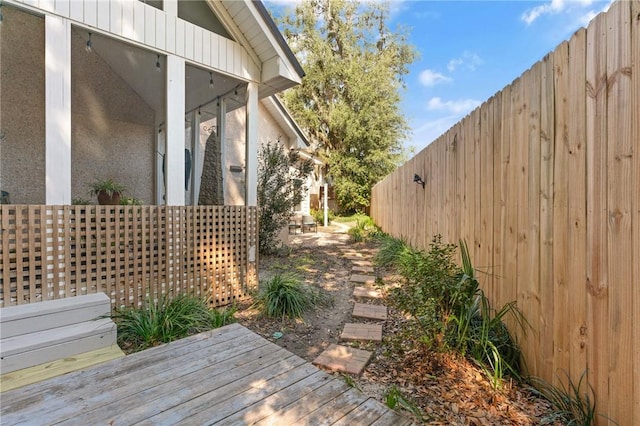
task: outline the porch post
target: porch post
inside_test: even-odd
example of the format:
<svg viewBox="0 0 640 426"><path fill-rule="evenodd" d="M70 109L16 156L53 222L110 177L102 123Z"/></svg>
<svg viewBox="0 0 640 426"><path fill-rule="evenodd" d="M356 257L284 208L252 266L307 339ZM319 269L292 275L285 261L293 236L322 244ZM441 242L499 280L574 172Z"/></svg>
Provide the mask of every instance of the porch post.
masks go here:
<svg viewBox="0 0 640 426"><path fill-rule="evenodd" d="M185 205L185 132L185 60L173 55L168 55L166 59L166 97L167 101L166 114L166 145L165 156L166 198L166 205Z"/></svg>
<svg viewBox="0 0 640 426"><path fill-rule="evenodd" d="M258 163L257 159L258 149L258 84L254 82L249 82L247 88L246 115L246 134L245 145L246 149L245 156L246 160L245 169L245 183L246 187L245 196L245 206L257 206L257 181Z"/></svg>
<svg viewBox="0 0 640 426"><path fill-rule="evenodd" d="M226 153L227 149L226 144L226 126L227 104L227 100L223 97L217 102L216 115L216 120L217 142L220 146L221 158L221 163L222 183L223 189L222 189L224 204L226 205L229 199L229 191L225 184L227 177L227 170L225 169L227 164L226 159Z"/></svg>
<svg viewBox="0 0 640 426"><path fill-rule="evenodd" d="M45 202L49 205L56 205L71 204L71 25L69 20L55 16L45 15L45 173L46 177L45 188Z"/></svg>

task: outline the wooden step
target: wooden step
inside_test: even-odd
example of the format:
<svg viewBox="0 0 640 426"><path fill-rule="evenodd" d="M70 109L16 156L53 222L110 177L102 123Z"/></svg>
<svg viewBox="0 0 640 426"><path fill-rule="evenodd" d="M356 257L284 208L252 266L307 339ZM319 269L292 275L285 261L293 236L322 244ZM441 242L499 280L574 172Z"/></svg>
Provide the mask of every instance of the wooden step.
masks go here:
<svg viewBox="0 0 640 426"><path fill-rule="evenodd" d="M124 357L124 353L116 344L111 346L102 348L88 352L63 358L57 360L18 370L0 376L0 392L3 392L62 375L70 372L79 370L114 359Z"/></svg>
<svg viewBox="0 0 640 426"><path fill-rule="evenodd" d="M105 318L97 320L79 323L53 329L40 331L2 339L0 374L4 374L21 369L109 346L116 344L116 326L110 318Z"/></svg>
<svg viewBox="0 0 640 426"><path fill-rule="evenodd" d="M3 340L18 335L56 328L92 320L102 317L109 317L111 312L111 305L109 297L103 293L97 293L54 300L15 306L11 306L0 309L0 335Z"/></svg>

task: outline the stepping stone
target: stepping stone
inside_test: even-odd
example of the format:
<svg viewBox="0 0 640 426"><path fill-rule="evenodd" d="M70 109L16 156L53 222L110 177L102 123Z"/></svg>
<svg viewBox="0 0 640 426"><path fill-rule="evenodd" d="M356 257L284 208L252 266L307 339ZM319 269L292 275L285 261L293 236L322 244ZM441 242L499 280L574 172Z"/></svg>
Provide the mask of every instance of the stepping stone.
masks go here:
<svg viewBox="0 0 640 426"><path fill-rule="evenodd" d="M355 266L364 267L373 267L373 265L371 261L363 260L359 260L349 259L352 260L352 264Z"/></svg>
<svg viewBox="0 0 640 426"><path fill-rule="evenodd" d="M373 267L367 266L360 266L356 265L352 267L352 272L357 273L369 274L373 274L375 271Z"/></svg>
<svg viewBox="0 0 640 426"><path fill-rule="evenodd" d="M357 283L370 284L374 284L375 282L376 276L366 275L352 274L350 280L352 282Z"/></svg>
<svg viewBox="0 0 640 426"><path fill-rule="evenodd" d="M354 317L369 319L382 320L387 320L387 310L386 306L357 303L355 303L354 309L352 315Z"/></svg>
<svg viewBox="0 0 640 426"><path fill-rule="evenodd" d="M353 296L356 297L361 297L372 298L376 299L382 297L381 293L377 290L364 287L355 287L354 289Z"/></svg>
<svg viewBox="0 0 640 426"><path fill-rule="evenodd" d="M382 341L382 325L377 324L346 323L340 338L344 340L355 340Z"/></svg>
<svg viewBox="0 0 640 426"><path fill-rule="evenodd" d="M373 354L372 352L357 349L339 345L332 344L314 360L313 364L335 371L341 371L358 375L362 372Z"/></svg>
<svg viewBox="0 0 640 426"><path fill-rule="evenodd" d="M351 251L343 251L343 255L348 258L358 260L363 260L364 256L360 253Z"/></svg>

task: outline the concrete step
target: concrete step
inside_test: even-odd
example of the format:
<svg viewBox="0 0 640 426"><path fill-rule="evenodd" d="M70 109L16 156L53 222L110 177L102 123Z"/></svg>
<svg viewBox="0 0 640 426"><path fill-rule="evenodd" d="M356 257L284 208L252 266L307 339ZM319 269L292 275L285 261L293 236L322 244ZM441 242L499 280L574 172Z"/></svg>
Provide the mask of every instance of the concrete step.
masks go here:
<svg viewBox="0 0 640 426"><path fill-rule="evenodd" d="M353 317L358 318L370 319L379 320L387 320L387 307L382 305L375 305L369 304L355 303L354 309L352 315Z"/></svg>
<svg viewBox="0 0 640 426"><path fill-rule="evenodd" d="M374 284L377 277L370 275L352 274L350 278L350 281L355 283L368 284Z"/></svg>
<svg viewBox="0 0 640 426"><path fill-rule="evenodd" d="M373 354L372 352L357 349L340 345L331 344L328 348L319 355L313 362L314 365L326 368L332 371L340 371L358 375L363 371Z"/></svg>
<svg viewBox="0 0 640 426"><path fill-rule="evenodd" d="M346 323L340 338L343 340L374 341L382 341L382 325L378 324Z"/></svg>
<svg viewBox="0 0 640 426"><path fill-rule="evenodd" d="M382 297L382 294L377 290L358 286L354 288L353 296L356 297L370 298L374 299L378 299Z"/></svg>

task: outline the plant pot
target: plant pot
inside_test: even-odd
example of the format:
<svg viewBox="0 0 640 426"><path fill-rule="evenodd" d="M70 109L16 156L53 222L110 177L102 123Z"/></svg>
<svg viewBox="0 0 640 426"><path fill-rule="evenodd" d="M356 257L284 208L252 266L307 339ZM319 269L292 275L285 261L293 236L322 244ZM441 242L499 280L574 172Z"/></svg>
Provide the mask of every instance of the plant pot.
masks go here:
<svg viewBox="0 0 640 426"><path fill-rule="evenodd" d="M99 204L102 205L119 205L121 197L119 192L113 192L111 196L105 191L100 191L97 196Z"/></svg>

